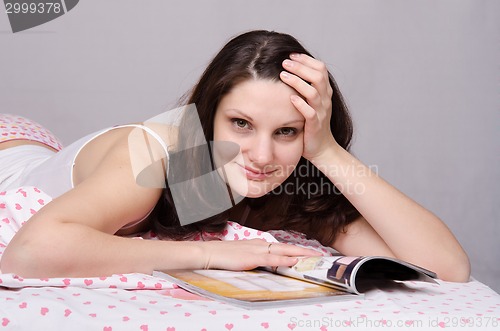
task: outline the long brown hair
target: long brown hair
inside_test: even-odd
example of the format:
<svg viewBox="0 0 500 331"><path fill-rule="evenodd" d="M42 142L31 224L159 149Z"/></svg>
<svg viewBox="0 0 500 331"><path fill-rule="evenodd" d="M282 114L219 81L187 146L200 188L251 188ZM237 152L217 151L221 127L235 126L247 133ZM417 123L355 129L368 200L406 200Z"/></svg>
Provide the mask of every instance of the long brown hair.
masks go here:
<svg viewBox="0 0 500 331"><path fill-rule="evenodd" d="M221 100L236 84L249 79L261 79L275 81L280 81L279 74L283 70L282 63L292 53L301 53L311 55L295 38L287 34L259 30L241 34L228 42L210 63L190 93L186 103L195 104L205 136L206 141L213 141L214 120L217 107ZM288 188L286 192L278 188L260 198L254 199L246 199L248 204L254 211L264 214L273 213L272 222L265 224L265 229L284 229L302 232L326 245L331 245L336 234L360 214L335 187L327 177L308 161L302 157L294 172L282 185ZM159 216L153 224L153 229L161 236L179 239L184 239L198 231L219 231L223 229L228 216L227 211L200 222L181 227L173 205L171 194L167 188L157 207ZM331 130L337 142L345 149L349 149L353 132L352 121L341 94L330 72L329 80L333 89L332 102Z"/></svg>

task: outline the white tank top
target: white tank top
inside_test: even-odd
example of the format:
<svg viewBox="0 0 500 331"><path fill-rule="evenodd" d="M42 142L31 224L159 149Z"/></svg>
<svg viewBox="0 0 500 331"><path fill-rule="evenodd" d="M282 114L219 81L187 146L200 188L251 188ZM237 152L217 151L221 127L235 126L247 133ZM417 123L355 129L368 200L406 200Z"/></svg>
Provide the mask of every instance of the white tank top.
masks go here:
<svg viewBox="0 0 500 331"><path fill-rule="evenodd" d="M128 127L134 127L142 129L145 131L159 142L168 158L168 149L165 143L158 134L150 128L143 125L135 124L128 124L108 128L88 135L67 146L57 153L53 153L42 147L38 148L48 151L49 154L45 153L45 159L34 163L29 164L17 175L15 180L10 182L7 187L1 189L11 189L22 186L34 186L40 189L49 195L54 199L65 193L74 187L73 178L73 170L77 156L82 149L92 140L105 133L114 129ZM5 150L15 149L25 146L20 146Z"/></svg>

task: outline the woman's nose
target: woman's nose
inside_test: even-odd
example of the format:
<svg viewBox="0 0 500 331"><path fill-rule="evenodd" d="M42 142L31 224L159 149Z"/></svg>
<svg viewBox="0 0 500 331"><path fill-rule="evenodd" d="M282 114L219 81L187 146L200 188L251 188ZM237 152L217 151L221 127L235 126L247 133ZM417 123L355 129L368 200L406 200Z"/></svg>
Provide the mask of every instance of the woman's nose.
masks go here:
<svg viewBox="0 0 500 331"><path fill-rule="evenodd" d="M253 164L258 165L265 165L270 163L273 159L273 145L272 140L268 137L261 137L257 136L249 142L247 153L249 161Z"/></svg>

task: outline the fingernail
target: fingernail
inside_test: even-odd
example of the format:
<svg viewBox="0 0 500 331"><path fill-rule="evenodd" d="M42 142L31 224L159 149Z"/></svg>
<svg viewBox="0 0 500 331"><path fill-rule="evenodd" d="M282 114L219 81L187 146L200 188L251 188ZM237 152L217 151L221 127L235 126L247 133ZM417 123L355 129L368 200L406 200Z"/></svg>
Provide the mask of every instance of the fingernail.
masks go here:
<svg viewBox="0 0 500 331"><path fill-rule="evenodd" d="M285 72L287 71L282 71L281 73L281 77L285 79L288 79L290 77L289 73Z"/></svg>
<svg viewBox="0 0 500 331"><path fill-rule="evenodd" d="M298 59L300 56L300 54L298 53L291 53L290 56L290 58L294 59Z"/></svg>
<svg viewBox="0 0 500 331"><path fill-rule="evenodd" d="M300 97L296 95L294 95L290 96L290 97L292 101L292 102L296 102L299 101Z"/></svg>
<svg viewBox="0 0 500 331"><path fill-rule="evenodd" d="M287 59L288 60L284 60L284 63L283 61L284 66L289 67L293 67L294 63L293 65L293 62Z"/></svg>

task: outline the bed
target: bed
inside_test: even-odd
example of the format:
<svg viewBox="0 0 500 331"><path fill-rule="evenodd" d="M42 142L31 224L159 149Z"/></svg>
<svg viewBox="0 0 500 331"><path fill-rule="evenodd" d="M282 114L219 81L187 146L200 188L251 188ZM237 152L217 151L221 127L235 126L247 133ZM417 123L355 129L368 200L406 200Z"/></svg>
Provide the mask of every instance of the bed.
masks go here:
<svg viewBox="0 0 500 331"><path fill-rule="evenodd" d="M425 330L500 330L500 295L477 280L462 284L439 281L439 284L412 282L396 283L389 287L370 290L363 298L346 301L268 309L248 310L206 299L190 293L163 279L144 274L126 274L107 277L79 278L24 279L12 274L0 274L0 330L143 330L178 330L357 330L392 329ZM0 192L0 256L14 234L30 216L50 201L50 197L35 187L22 187L15 190ZM244 236L251 237L259 236L264 237L269 234L232 224L220 239L233 239ZM327 252L325 248L312 241L282 232L275 232L274 237L281 241L294 241Z"/></svg>

